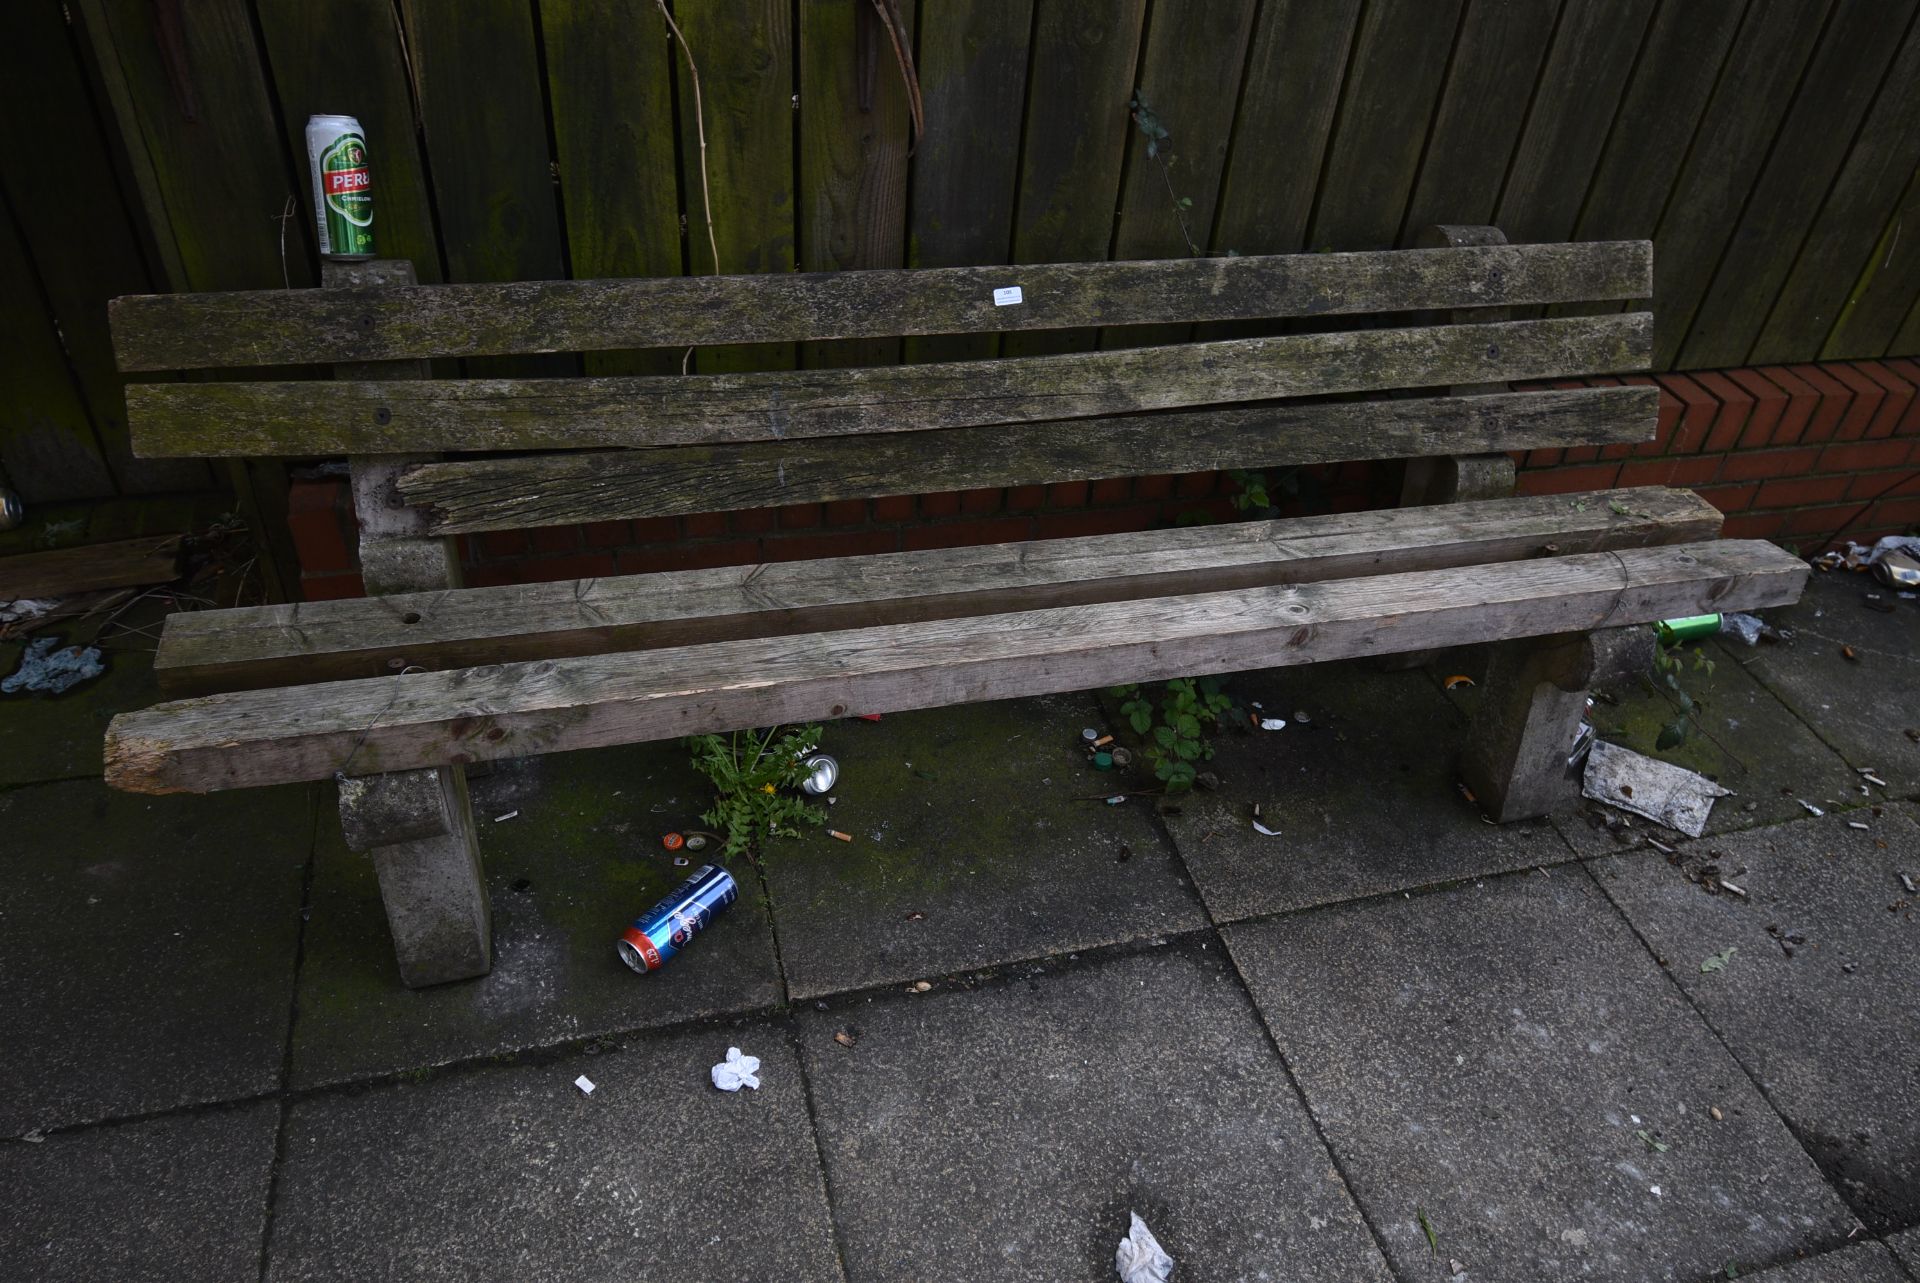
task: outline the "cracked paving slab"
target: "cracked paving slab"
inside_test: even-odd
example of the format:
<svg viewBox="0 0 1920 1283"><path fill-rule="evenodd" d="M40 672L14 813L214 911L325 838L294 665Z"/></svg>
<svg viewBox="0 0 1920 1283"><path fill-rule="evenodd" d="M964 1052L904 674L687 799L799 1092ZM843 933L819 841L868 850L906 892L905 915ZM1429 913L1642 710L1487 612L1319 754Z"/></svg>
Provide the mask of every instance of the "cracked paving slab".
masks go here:
<svg viewBox="0 0 1920 1283"><path fill-rule="evenodd" d="M1482 885L1319 910L1226 929L1230 948L1350 1183L1402 1278L1430 1277L1437 1261L1459 1260L1473 1280L1691 1280L1837 1246L1857 1224L1798 1144L1582 868L1488 878Z"/></svg>
<svg viewBox="0 0 1920 1283"><path fill-rule="evenodd" d="M1196 1279L1385 1280L1390 1276L1219 947L1188 943L1078 963L1022 964L980 987L850 998L802 1013L800 1038L850 1277L856 1280L1110 1280L1130 1210L1139 1212L1177 1263L1176 1276Z"/></svg>
<svg viewBox="0 0 1920 1283"><path fill-rule="evenodd" d="M1767 1095L1865 1223L1881 1233L1920 1221L1920 1007L1914 1002L1920 967L1920 897L1907 893L1899 875L1920 878L1920 827L1903 808L1889 808L1877 819L1865 810L1683 845L1672 862L1652 852L1595 862L1593 873ZM1708 894L1699 876L1708 865L1748 894ZM1723 967L1703 973L1702 959L1735 949Z"/></svg>

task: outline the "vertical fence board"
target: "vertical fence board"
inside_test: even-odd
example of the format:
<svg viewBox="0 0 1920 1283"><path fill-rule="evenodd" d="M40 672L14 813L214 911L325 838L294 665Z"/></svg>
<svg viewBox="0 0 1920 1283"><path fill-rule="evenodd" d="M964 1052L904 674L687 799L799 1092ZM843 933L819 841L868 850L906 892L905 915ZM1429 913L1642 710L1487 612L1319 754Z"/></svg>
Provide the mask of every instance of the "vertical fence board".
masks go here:
<svg viewBox="0 0 1920 1283"><path fill-rule="evenodd" d="M1171 258L1206 253L1233 127L1235 95L1227 90L1241 84L1255 7L1251 0L1207 0L1186 6L1161 2L1148 13L1139 88L1170 137L1157 145L1155 158L1147 156L1148 139L1136 129L1128 135L1113 256L1117 259ZM1099 345L1108 348L1183 341L1192 331L1191 325L1113 327L1102 331Z"/></svg>
<svg viewBox="0 0 1920 1283"><path fill-rule="evenodd" d="M1560 5L1559 0L1470 0L1399 240L1411 245L1422 228L1436 224L1490 224L1547 51Z"/></svg>
<svg viewBox="0 0 1920 1283"><path fill-rule="evenodd" d="M316 218L305 143L305 124L312 114L353 115L366 131L374 186L375 244L380 257L409 259L423 283L441 280L440 245L432 214L401 30L391 0L256 0L263 36L296 170L302 213L310 223Z"/></svg>
<svg viewBox="0 0 1920 1283"><path fill-rule="evenodd" d="M1752 0L1658 227L1655 260L1655 368L1670 368L1691 317L1708 284L1720 252L1770 148L1830 7L1828 0Z"/></svg>
<svg viewBox="0 0 1920 1283"><path fill-rule="evenodd" d="M29 257L44 290L95 436L111 470L113 484L84 497L199 489L211 484L207 465L193 460L142 460L132 457L122 393L106 321L105 300L118 295L150 291L154 281L112 165L110 148L59 5L37 1L0 6L0 46L7 61L0 79L0 117L20 123L10 136L4 186ZM9 293L4 307L41 307L38 297Z"/></svg>
<svg viewBox="0 0 1920 1283"><path fill-rule="evenodd" d="M1893 355L1920 355L1920 343L1910 338L1903 342L1897 337L1908 310L1920 300L1920 260L1910 240L1902 253L1902 241L1920 231L1920 167L1915 168L1875 243L1868 250L1860 270L1848 284L1849 293L1817 354L1823 359ZM1763 334L1762 349L1769 352L1788 351L1793 355L1780 359L1803 359L1804 344L1783 334L1778 344L1769 346ZM1920 140L1920 126L1908 125L1908 144ZM1812 261L1817 264L1823 255L1815 254Z"/></svg>
<svg viewBox="0 0 1920 1283"><path fill-rule="evenodd" d="M941 0L921 7L918 58L927 132L911 165L907 262L912 267L937 267L1000 263L1007 257L1011 236L1032 17L1032 0ZM976 359L991 356L999 345L997 335L910 337L904 346L908 361Z"/></svg>
<svg viewBox="0 0 1920 1283"><path fill-rule="evenodd" d="M145 214L179 266L174 289L209 290L311 286L314 280L310 226L298 212L296 171L277 125L245 0L202 0L180 24L182 62L169 59L156 6L139 0L89 0L82 7L97 16L96 51L103 64L111 60L125 87L127 115L118 121L129 147L138 147L154 180ZM290 197L294 216L282 220Z"/></svg>
<svg viewBox="0 0 1920 1283"><path fill-rule="evenodd" d="M902 72L889 36L869 3L843 4L835 0L802 0L800 7L800 108L801 266L808 271L901 267L905 261L906 205L911 122ZM801 347L801 362L809 367L895 363L902 349L898 338L811 343ZM913 4L901 4L908 54L912 54ZM868 52L862 66L862 40Z"/></svg>
<svg viewBox="0 0 1920 1283"><path fill-rule="evenodd" d="M556 279L565 275L531 13L524 0L465 0L457 7L426 0L403 0L406 30L420 106L449 277L462 282Z"/></svg>
<svg viewBox="0 0 1920 1283"><path fill-rule="evenodd" d="M30 503L95 497L114 493L111 475L34 275L25 245L9 212L0 208L0 389L0 466L22 497Z"/></svg>
<svg viewBox="0 0 1920 1283"><path fill-rule="evenodd" d="M1647 30L1653 0L1567 0L1494 220L1513 243L1561 241L1571 235L1635 59Z"/></svg>
<svg viewBox="0 0 1920 1283"><path fill-rule="evenodd" d="M1342 88L1360 0L1266 0L1257 16L1211 244L1216 251L1250 254L1299 252L1303 247L1333 119Z"/></svg>
<svg viewBox="0 0 1920 1283"><path fill-rule="evenodd" d="M1743 2L1700 3L1696 0L1661 0L1587 193L1573 236L1580 240L1651 239L1743 14ZM1619 303L1554 305L1548 313L1557 316L1621 310Z"/></svg>
<svg viewBox="0 0 1920 1283"><path fill-rule="evenodd" d="M1458 25L1463 0L1372 0L1364 10L1330 143L1331 148L1308 237L1308 247L1318 250L1346 251L1391 248L1398 237Z"/></svg>
<svg viewBox="0 0 1920 1283"><path fill-rule="evenodd" d="M1920 28L1910 28L1877 99L1836 178L1747 359L1757 363L1795 362L1811 351L1828 358L1873 357L1883 354L1906 303L1920 290L1920 255L1901 254L1886 211L1899 208L1903 189L1920 181Z"/></svg>
<svg viewBox="0 0 1920 1283"><path fill-rule="evenodd" d="M681 4L675 15L697 63L704 104L707 168L720 271L727 273L787 272L794 269L796 246L793 137L794 85L792 11L786 0L756 0L749 4ZM700 149L690 78L677 78L689 261L695 274L716 270L704 223ZM695 359L702 372L793 367L796 354L792 343L704 348Z"/></svg>
<svg viewBox="0 0 1920 1283"><path fill-rule="evenodd" d="M1875 0L1871 4L1839 6L1810 63L1804 79L1737 223L1733 227L1715 274L1688 327L1676 359L1683 367L1730 366L1744 361L1845 158L1847 145L1856 135L1915 11L1913 0Z"/></svg>
<svg viewBox="0 0 1920 1283"><path fill-rule="evenodd" d="M673 68L679 54L665 23L652 3L641 5L608 0L542 0L540 12L571 270L579 278L675 276L683 272L683 248L674 125ZM678 371L681 354L673 350L588 353L584 363L589 374L663 374Z"/></svg>
<svg viewBox="0 0 1920 1283"><path fill-rule="evenodd" d="M1133 88L1145 0L1037 0L1037 18L1031 54L1023 165L1019 183L1012 257L1017 264L1107 259L1127 135L1132 128L1126 107ZM1010 333L1003 343L1007 354L1023 355L1088 349L1097 341L1097 330Z"/></svg>

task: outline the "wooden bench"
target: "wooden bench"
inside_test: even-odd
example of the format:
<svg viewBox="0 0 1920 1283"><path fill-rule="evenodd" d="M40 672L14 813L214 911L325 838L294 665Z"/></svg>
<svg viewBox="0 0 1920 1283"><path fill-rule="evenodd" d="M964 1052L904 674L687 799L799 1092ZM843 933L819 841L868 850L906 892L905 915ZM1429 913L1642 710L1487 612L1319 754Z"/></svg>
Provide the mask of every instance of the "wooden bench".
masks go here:
<svg viewBox="0 0 1920 1283"><path fill-rule="evenodd" d="M159 794L338 778L346 841L375 858L405 982L415 986L485 973L490 959L487 902L461 768L488 759L1197 674L1500 641L1461 770L1496 820L1542 813L1559 796L1585 686L1588 631L1704 612L1774 606L1797 598L1806 568L1765 542L1714 542L1720 515L1690 492L1657 488L1513 498L1509 450L1620 445L1653 437L1658 395L1650 385L1508 391L1508 383L1646 368L1652 318L1618 305L1651 296L1651 247L1644 242L1507 246L1489 229L1436 229L1417 250L1364 253L768 276L418 286L407 263L329 264L321 289L119 298L111 314L121 366L129 372L241 370L250 376L135 382L127 390L132 439L142 456L349 456L368 599L177 614L168 619L155 667L170 702L116 717L106 737L107 780L118 788ZM461 588L452 536L514 528L1190 470L1407 458L1402 509L1083 538L507 587ZM785 342L1079 330L1062 355L840 368L849 344L826 348L819 368L731 374L430 378L429 360L582 352ZM1248 334L1258 321L1266 333L1142 348L1094 346L1087 327L1174 326L1178 335ZM330 365L332 382L258 376L263 368ZM1507 319L1556 304L1601 304L1566 315Z"/></svg>

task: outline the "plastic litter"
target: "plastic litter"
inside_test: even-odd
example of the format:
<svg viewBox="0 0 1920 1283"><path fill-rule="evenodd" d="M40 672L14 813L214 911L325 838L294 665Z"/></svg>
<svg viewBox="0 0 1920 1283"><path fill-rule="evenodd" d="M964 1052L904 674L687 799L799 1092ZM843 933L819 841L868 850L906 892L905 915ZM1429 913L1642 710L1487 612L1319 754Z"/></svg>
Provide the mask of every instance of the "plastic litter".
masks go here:
<svg viewBox="0 0 1920 1283"><path fill-rule="evenodd" d="M1583 795L1651 819L1692 837L1701 837L1715 798L1731 795L1730 791L1694 772L1597 739L1589 751L1582 786Z"/></svg>
<svg viewBox="0 0 1920 1283"><path fill-rule="evenodd" d="M761 1085L758 1074L761 1064L759 1057L743 1054L738 1047L729 1047L725 1060L713 1066L710 1072L712 1083L717 1089L728 1092L737 1092L743 1087L757 1090Z"/></svg>
<svg viewBox="0 0 1920 1283"><path fill-rule="evenodd" d="M1756 646L1769 629L1764 621L1754 615L1737 613L1722 615L1719 630L1720 634L1735 637L1749 646Z"/></svg>
<svg viewBox="0 0 1920 1283"><path fill-rule="evenodd" d="M1146 1224L1136 1212L1130 1212L1130 1228L1127 1236L1119 1242L1115 1259L1116 1270L1122 1283L1168 1283L1175 1264L1163 1249Z"/></svg>
<svg viewBox="0 0 1920 1283"><path fill-rule="evenodd" d="M1799 803L1808 814L1817 818L1825 815L1825 811L1821 808L1814 804L1806 801L1797 799Z"/></svg>
<svg viewBox="0 0 1920 1283"><path fill-rule="evenodd" d="M61 693L82 682L102 675L106 669L97 647L59 647L59 637L44 637L29 643L15 672L0 682L0 692L15 693L22 691Z"/></svg>
<svg viewBox="0 0 1920 1283"><path fill-rule="evenodd" d="M1258 723L1259 729L1266 731L1275 731L1284 730L1288 724L1286 720L1281 718L1261 718Z"/></svg>
<svg viewBox="0 0 1920 1283"><path fill-rule="evenodd" d="M61 604L61 598L23 598L10 601L0 602L0 625L26 622L48 614Z"/></svg>
<svg viewBox="0 0 1920 1283"><path fill-rule="evenodd" d="M585 1095L591 1096L597 1085L583 1074L574 1080L574 1085Z"/></svg>

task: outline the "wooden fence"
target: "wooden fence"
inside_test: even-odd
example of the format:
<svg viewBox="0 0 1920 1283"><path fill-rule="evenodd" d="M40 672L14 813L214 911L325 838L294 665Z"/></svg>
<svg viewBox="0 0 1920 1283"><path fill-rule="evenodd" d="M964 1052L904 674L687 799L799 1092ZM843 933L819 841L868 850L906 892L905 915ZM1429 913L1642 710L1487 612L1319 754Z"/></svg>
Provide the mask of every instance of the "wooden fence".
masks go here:
<svg viewBox="0 0 1920 1283"><path fill-rule="evenodd" d="M677 0L673 9L698 68L698 95L654 0L14 0L0 17L0 99L16 126L3 165L0 475L35 500L206 486L204 466L130 459L102 305L118 292L311 286L316 272L301 127L314 111L356 114L370 132L381 253L414 259L424 280L505 280L711 272L706 195L720 271L748 272L1356 249L1405 244L1429 222L1494 222L1518 242L1652 236L1657 242L1658 365L1682 368L1920 353L1920 0L901 0L924 100L926 135L913 147L901 71L868 0ZM1104 341L1093 333L703 350L700 369L829 364L1060 350ZM587 357L597 371L677 370L677 352ZM1127 105L1138 88L1169 135L1151 155Z"/></svg>

